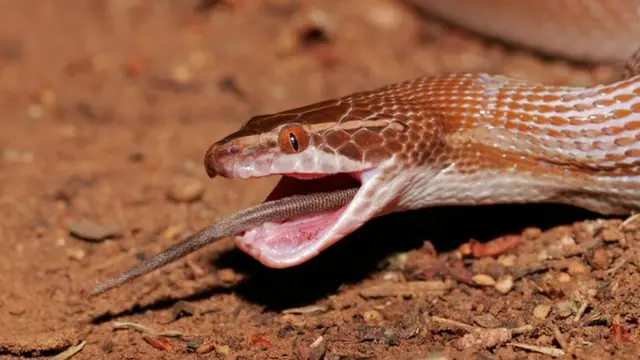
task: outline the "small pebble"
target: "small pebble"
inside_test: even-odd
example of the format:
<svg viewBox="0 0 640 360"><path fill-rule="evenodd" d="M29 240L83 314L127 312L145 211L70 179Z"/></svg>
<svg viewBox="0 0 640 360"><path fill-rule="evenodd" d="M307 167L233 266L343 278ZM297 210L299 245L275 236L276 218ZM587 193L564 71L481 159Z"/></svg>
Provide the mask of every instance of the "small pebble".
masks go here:
<svg viewBox="0 0 640 360"><path fill-rule="evenodd" d="M500 277L499 277L494 286L496 290L503 294L507 293L512 289L514 284L512 275L504 275Z"/></svg>
<svg viewBox="0 0 640 360"><path fill-rule="evenodd" d="M157 350L171 352L174 348L174 344L168 339L163 337L159 337L150 335L144 335L143 334L142 339Z"/></svg>
<svg viewBox="0 0 640 360"><path fill-rule="evenodd" d="M229 354L231 350L229 345L217 345L215 349L216 353L223 355Z"/></svg>
<svg viewBox="0 0 640 360"><path fill-rule="evenodd" d="M388 30L396 29L402 22L402 17L403 13L400 11L398 7L391 4L382 5L374 6L370 7L367 16L368 20L375 26Z"/></svg>
<svg viewBox="0 0 640 360"><path fill-rule="evenodd" d="M495 279L496 279L506 274L506 268L502 265L497 262L493 262L488 263L483 273L485 273Z"/></svg>
<svg viewBox="0 0 640 360"><path fill-rule="evenodd" d="M111 353L115 350L116 344L111 340L106 340L102 345L102 351L106 353Z"/></svg>
<svg viewBox="0 0 640 360"><path fill-rule="evenodd" d="M195 337L190 340L186 342L187 349L191 351L195 351L197 347L198 347L204 343L204 339L201 337Z"/></svg>
<svg viewBox="0 0 640 360"><path fill-rule="evenodd" d="M557 281L560 282L565 283L571 281L572 277L568 273L564 272L561 272L557 277Z"/></svg>
<svg viewBox="0 0 640 360"><path fill-rule="evenodd" d="M164 239L171 240L176 239L182 232L184 230L184 226L182 225L172 225L168 227L162 232L162 236Z"/></svg>
<svg viewBox="0 0 640 360"><path fill-rule="evenodd" d="M567 234L565 234L560 240L560 242L561 246L565 247L574 246L576 245L576 241L575 240L571 235Z"/></svg>
<svg viewBox="0 0 640 360"><path fill-rule="evenodd" d="M572 305L570 300L566 300L558 302L554 306L554 310L557 315L563 318L565 318L571 316L572 312Z"/></svg>
<svg viewBox="0 0 640 360"><path fill-rule="evenodd" d="M591 261L595 268L603 270L604 269L605 269L609 268L610 264L610 260L608 255L607 254L606 250L602 248L598 248L594 250Z"/></svg>
<svg viewBox="0 0 640 360"><path fill-rule="evenodd" d="M539 319L545 319L549 314L551 310L551 305L542 304L537 306L536 306L533 311L533 316Z"/></svg>
<svg viewBox="0 0 640 360"><path fill-rule="evenodd" d="M366 342L370 341L379 342L383 343L388 346L397 345L399 340L398 334L394 329L377 326L364 326L357 329L356 336L357 341L362 342Z"/></svg>
<svg viewBox="0 0 640 360"><path fill-rule="evenodd" d="M498 257L497 262L503 266L506 267L511 267L515 266L517 258L517 256L513 254L505 254Z"/></svg>
<svg viewBox="0 0 640 360"><path fill-rule="evenodd" d="M472 279L477 285L486 286L493 286L497 283L496 282L491 276L484 274L477 274L472 277Z"/></svg>
<svg viewBox="0 0 640 360"><path fill-rule="evenodd" d="M602 227L600 223L596 221L587 221L577 225L579 228L591 237L597 232L595 231L599 231Z"/></svg>
<svg viewBox="0 0 640 360"><path fill-rule="evenodd" d="M205 188L203 184L199 179L191 177L181 177L174 180L167 192L167 197L171 200L178 202L192 202L200 199L204 192Z"/></svg>
<svg viewBox="0 0 640 360"><path fill-rule="evenodd" d="M569 275L575 276L587 274L589 272L589 268L581 262L579 261L573 261L569 263L567 271Z"/></svg>
<svg viewBox="0 0 640 360"><path fill-rule="evenodd" d="M381 277L382 279L386 281L399 282L403 280L404 278L402 274L403 273L389 271L387 272L385 272Z"/></svg>
<svg viewBox="0 0 640 360"><path fill-rule="evenodd" d="M380 264L382 268L389 270L393 270L402 269L407 261L409 256L407 252L402 252L391 255L384 259L382 263Z"/></svg>
<svg viewBox="0 0 640 360"><path fill-rule="evenodd" d="M172 307L171 311L172 313L172 320L176 320L182 318L182 317L191 316L195 313L195 309L193 305L186 301L179 301Z"/></svg>
<svg viewBox="0 0 640 360"><path fill-rule="evenodd" d="M530 239L534 239L538 237L542 234L542 230L538 228L528 228L523 231L522 235L526 238Z"/></svg>
<svg viewBox="0 0 640 360"><path fill-rule="evenodd" d="M602 240L605 242L616 242L620 240L624 237L623 233L619 230L614 228L607 228L602 231Z"/></svg>
<svg viewBox="0 0 640 360"><path fill-rule="evenodd" d="M202 344L196 346L194 350L197 354L206 354L212 351L216 350L217 347L215 342L213 341L207 341L209 342L201 343Z"/></svg>
<svg viewBox="0 0 640 360"><path fill-rule="evenodd" d="M223 268L225 269L220 269L217 273L219 279L224 283L233 283L238 280L239 276L234 270L227 268Z"/></svg>
<svg viewBox="0 0 640 360"><path fill-rule="evenodd" d="M500 320L495 316L489 313L479 315L473 317L473 322L481 327L486 328L496 328L500 327L504 325L502 321Z"/></svg>
<svg viewBox="0 0 640 360"><path fill-rule="evenodd" d="M70 234L78 238L85 240L97 242L110 238L119 237L123 235L122 230L120 227L114 224L109 224L99 223L86 219L74 221L70 226L69 229Z"/></svg>
<svg viewBox="0 0 640 360"><path fill-rule="evenodd" d="M378 311L374 310L368 310L363 313L363 317L366 322L371 324L372 323L380 323L384 318L382 314Z"/></svg>
<svg viewBox="0 0 640 360"><path fill-rule="evenodd" d="M472 253L471 243L465 243L461 245L460 245L458 249L458 252L463 256L470 256Z"/></svg>
<svg viewBox="0 0 640 360"><path fill-rule="evenodd" d="M74 259L72 260L80 261L84 259L86 255L86 251L82 249L70 249L69 248L68 253L69 258Z"/></svg>
<svg viewBox="0 0 640 360"><path fill-rule="evenodd" d="M545 261L549 259L550 257L550 256L547 250L541 250L537 255L537 260L541 261Z"/></svg>

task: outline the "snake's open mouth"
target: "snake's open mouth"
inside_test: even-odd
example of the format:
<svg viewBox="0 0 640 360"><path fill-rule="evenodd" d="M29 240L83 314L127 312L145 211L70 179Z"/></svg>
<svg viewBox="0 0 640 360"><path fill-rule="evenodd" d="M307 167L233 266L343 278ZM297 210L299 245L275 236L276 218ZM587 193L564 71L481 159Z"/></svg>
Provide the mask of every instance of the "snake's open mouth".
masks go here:
<svg viewBox="0 0 640 360"><path fill-rule="evenodd" d="M357 228L369 218L364 217L353 219L352 215L346 214L348 209L358 202L360 190L354 198L345 205L334 210L318 213L300 216L279 222L269 222L240 234L236 238L236 242L239 247L269 267L282 268L297 265L313 257L339 239ZM299 195L357 187L361 187L362 181L371 177L366 174L373 170L363 172L322 175L285 174L265 201L275 200L295 195Z"/></svg>

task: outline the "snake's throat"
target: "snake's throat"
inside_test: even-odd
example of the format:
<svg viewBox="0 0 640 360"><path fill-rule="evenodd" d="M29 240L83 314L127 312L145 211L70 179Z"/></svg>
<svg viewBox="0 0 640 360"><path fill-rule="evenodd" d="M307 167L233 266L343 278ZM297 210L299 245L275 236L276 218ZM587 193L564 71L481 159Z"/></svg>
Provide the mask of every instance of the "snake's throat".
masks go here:
<svg viewBox="0 0 640 360"><path fill-rule="evenodd" d="M283 268L297 265L315 256L335 242L360 227L368 218L363 217L359 218L347 214L353 212L349 209L363 205L358 195L360 190L353 199L337 209L299 216L284 221L274 222L268 222L239 234L235 239L237 246L265 265L274 268ZM313 177L302 174L285 174L265 201L277 200L289 196L357 187L361 187L361 182L369 177L364 175L366 172L357 172L324 176L320 178Z"/></svg>

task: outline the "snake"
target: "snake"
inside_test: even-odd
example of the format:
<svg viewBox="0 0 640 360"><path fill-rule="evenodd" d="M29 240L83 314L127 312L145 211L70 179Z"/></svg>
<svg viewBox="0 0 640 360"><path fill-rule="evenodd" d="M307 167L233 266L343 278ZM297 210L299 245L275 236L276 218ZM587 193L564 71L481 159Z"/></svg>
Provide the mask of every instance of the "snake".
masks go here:
<svg viewBox="0 0 640 360"><path fill-rule="evenodd" d="M624 61L619 78L585 87L545 84L488 73L451 73L423 76L279 112L251 117L236 131L210 145L203 159L208 176L244 179L278 175L282 177L264 202L229 216L127 270L96 285L91 294L97 295L159 268L224 237L234 237L237 247L269 268L285 268L304 263L375 218L392 213L437 206L536 203L568 204L605 215L631 214L640 208L640 41L633 40L640 31L640 1L608 0L517 0L416 0L416 4L453 23L464 24L473 30L551 54L595 61Z"/></svg>

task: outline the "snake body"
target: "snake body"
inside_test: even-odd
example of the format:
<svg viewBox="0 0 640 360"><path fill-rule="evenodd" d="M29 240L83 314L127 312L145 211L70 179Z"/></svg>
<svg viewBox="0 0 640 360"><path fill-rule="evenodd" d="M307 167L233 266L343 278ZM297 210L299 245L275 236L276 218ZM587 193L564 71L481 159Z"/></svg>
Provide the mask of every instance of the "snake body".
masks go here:
<svg viewBox="0 0 640 360"><path fill-rule="evenodd" d="M598 1L556 0L543 1L556 18L538 18L534 11L529 25L523 20L541 1L474 0L418 1L424 6L490 35L502 34L510 40L528 40L530 46L577 57L601 59L628 59L622 76L617 81L585 87L574 87L538 84L494 74L464 73L427 76L251 119L237 131L212 145L205 155L205 166L210 177L251 178L272 175L285 175L264 204L228 218L96 288L96 294L155 269L224 236L235 235L237 246L269 267L288 267L304 262L374 218L390 213L441 205L465 205L548 202L570 204L604 214L627 214L640 208L640 51L630 51L633 34L640 34L636 2L617 0ZM624 20L616 25L603 21L597 29L595 20L617 15ZM587 42L610 41L608 45L591 50ZM536 22L542 25L537 35L530 34ZM490 15L505 16L504 22L492 21ZM574 35L560 34L559 28L572 29ZM557 41L543 38L558 33ZM587 41L576 41L586 35Z"/></svg>
<svg viewBox="0 0 640 360"><path fill-rule="evenodd" d="M416 6L431 14L477 33L554 55L581 61L615 62L624 60L637 48L640 31L640 1L636 0L409 0Z"/></svg>

